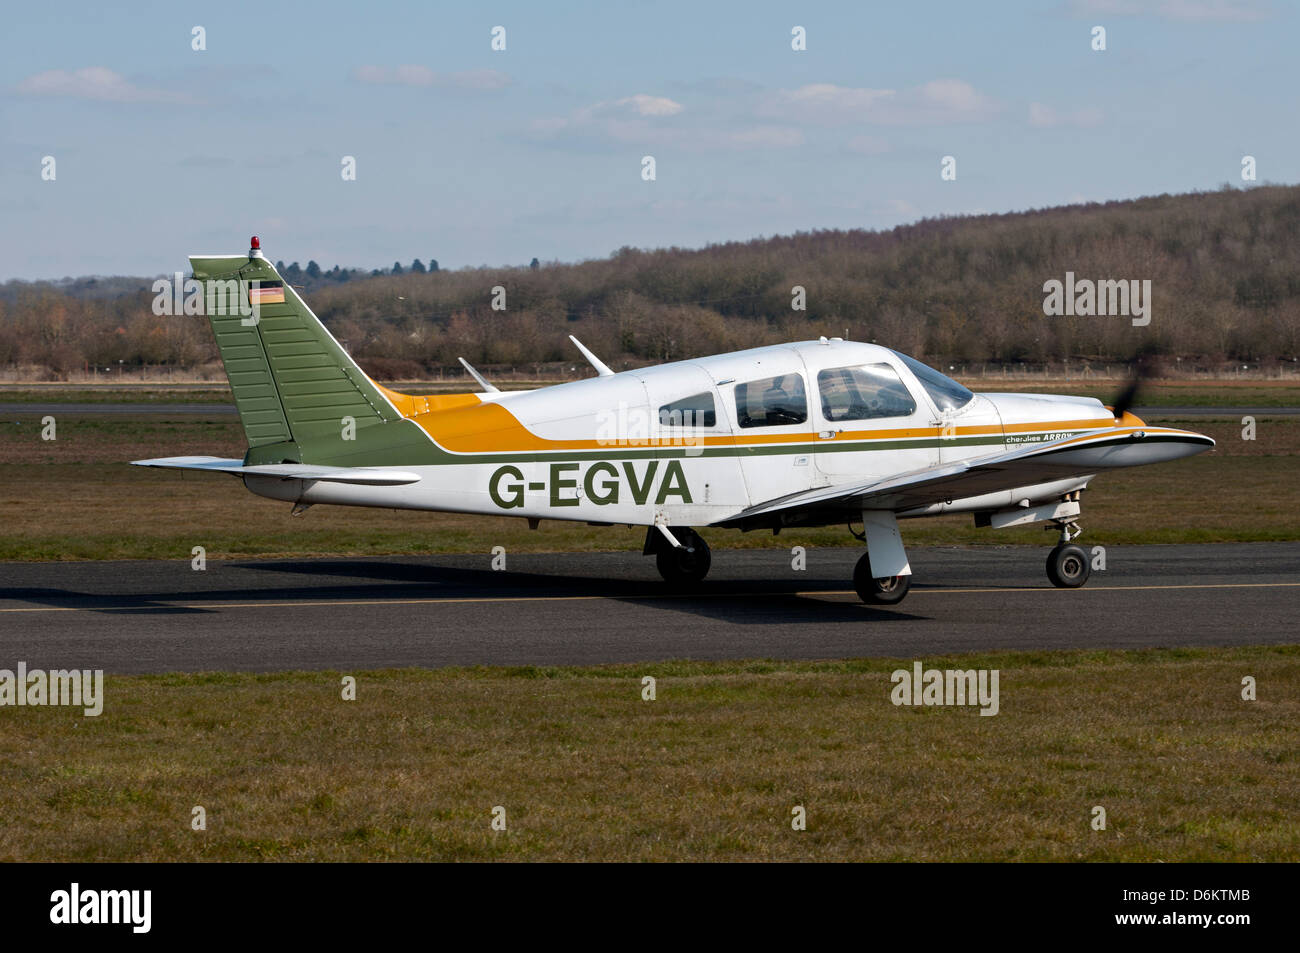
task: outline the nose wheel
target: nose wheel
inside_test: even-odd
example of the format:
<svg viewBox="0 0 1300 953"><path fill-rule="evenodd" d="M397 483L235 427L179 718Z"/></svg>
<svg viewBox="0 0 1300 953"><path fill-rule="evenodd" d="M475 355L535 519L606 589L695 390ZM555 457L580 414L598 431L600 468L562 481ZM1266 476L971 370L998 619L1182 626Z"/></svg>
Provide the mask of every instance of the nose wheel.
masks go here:
<svg viewBox="0 0 1300 953"><path fill-rule="evenodd" d="M865 554L857 562L854 573L854 586L863 603L882 605L893 605L901 602L909 590L911 575L905 575L882 577L872 577L869 556Z"/></svg>
<svg viewBox="0 0 1300 953"><path fill-rule="evenodd" d="M1078 588L1086 583L1090 574L1090 560L1087 552L1079 545L1067 543L1060 543L1051 550L1047 557L1046 566L1048 578L1054 586L1062 588Z"/></svg>

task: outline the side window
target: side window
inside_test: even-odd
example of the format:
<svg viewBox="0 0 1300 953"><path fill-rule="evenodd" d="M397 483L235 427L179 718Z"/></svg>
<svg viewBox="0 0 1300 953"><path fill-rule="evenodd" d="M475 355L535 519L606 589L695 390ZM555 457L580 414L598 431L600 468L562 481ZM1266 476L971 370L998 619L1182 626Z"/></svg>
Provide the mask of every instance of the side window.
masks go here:
<svg viewBox="0 0 1300 953"><path fill-rule="evenodd" d="M713 395L709 392L703 392L662 405L659 410L659 422L662 427L699 427L710 428L716 426L716 413Z"/></svg>
<svg viewBox="0 0 1300 953"><path fill-rule="evenodd" d="M817 380L823 414L828 421L847 421L908 416L915 412L916 404L894 369L886 364L873 364L864 366L827 369L818 373Z"/></svg>
<svg viewBox="0 0 1300 953"><path fill-rule="evenodd" d="M735 390L738 423L741 428L763 427L802 424L807 420L807 406L803 377L796 372L736 385Z"/></svg>

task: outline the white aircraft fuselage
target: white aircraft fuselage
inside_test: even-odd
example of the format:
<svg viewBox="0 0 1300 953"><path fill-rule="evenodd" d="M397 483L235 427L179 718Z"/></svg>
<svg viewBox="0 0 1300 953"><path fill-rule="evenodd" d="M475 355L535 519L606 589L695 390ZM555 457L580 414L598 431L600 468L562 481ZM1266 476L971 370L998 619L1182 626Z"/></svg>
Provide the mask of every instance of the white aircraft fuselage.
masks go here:
<svg viewBox="0 0 1300 953"><path fill-rule="evenodd" d="M263 496L297 503L357 505L637 525L698 526L725 523L762 504L818 488L854 485L904 472L997 456L1007 450L1116 428L1114 416L1095 398L981 392L956 409L941 408L897 352L873 344L830 340L764 347L580 380L537 390L478 394L480 402L501 408L494 430L458 433L454 411L437 410L411 417L448 456L446 464L401 466L421 477L418 482L390 487L319 482L305 486L273 476L244 476L249 489ZM1113 451L1080 451L1080 475L946 500L897 512L899 518L988 510L1055 499L1088 483L1090 460L1099 468L1161 462L1200 451L1200 446L1147 442L1128 447L1121 460ZM819 398L818 376L842 368L882 365L892 368L910 400L867 417L847 419ZM778 377L803 384L805 421L741 427L736 385ZM713 398L713 426L686 417L680 426L662 407L702 393ZM1159 432L1134 420L1134 431Z"/></svg>
<svg viewBox="0 0 1300 953"><path fill-rule="evenodd" d="M716 526L757 529L859 522L867 550L853 575L864 600L893 605L906 595L910 570L896 520L954 512L974 512L976 524L997 527L1052 520L1062 539L1049 556L1048 575L1057 586L1082 586L1089 573L1084 551L1069 542L1079 533L1080 492L1099 471L1177 459L1214 446L1203 434L1148 426L1121 407L1113 410L1090 398L973 392L917 360L878 345L831 339L777 345L615 373L573 338L599 376L529 391L500 392L467 364L477 391L425 397L394 392L370 380L266 258L254 238L248 254L191 257L249 444L243 460L193 456L136 461L140 465L236 474L252 492L296 505L334 504L519 517L647 527L645 549L669 583L702 581L709 568L709 548L693 527Z"/></svg>

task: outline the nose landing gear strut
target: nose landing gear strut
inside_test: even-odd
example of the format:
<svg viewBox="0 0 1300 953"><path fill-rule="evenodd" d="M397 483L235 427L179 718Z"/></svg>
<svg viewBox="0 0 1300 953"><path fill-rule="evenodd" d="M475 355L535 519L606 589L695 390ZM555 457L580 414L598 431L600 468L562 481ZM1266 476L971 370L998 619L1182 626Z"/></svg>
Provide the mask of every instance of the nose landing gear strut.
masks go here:
<svg viewBox="0 0 1300 953"><path fill-rule="evenodd" d="M1091 566L1089 555L1084 548L1071 542L1082 533L1077 514L1052 519L1053 526L1046 529L1056 528L1060 534L1060 542L1049 552L1046 562L1047 576L1054 586L1061 588L1081 588L1089 578ZM1082 494L1077 490L1064 496L1066 502L1077 502Z"/></svg>

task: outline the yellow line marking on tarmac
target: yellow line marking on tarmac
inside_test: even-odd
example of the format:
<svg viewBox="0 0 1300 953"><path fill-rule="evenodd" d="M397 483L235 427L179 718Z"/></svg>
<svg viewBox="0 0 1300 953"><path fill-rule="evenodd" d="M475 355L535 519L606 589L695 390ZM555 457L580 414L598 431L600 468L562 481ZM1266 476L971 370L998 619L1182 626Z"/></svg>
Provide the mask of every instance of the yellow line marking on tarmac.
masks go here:
<svg viewBox="0 0 1300 953"><path fill-rule="evenodd" d="M1300 587L1300 582L1284 583L1226 584L1178 584L1156 585L1114 586L1086 586L1072 591L1086 591L1097 592L1114 591L1168 590L1191 589L1234 589L1288 587ZM1042 592L1057 591L1057 587L1025 586L1023 587L944 588L911 590L908 594L1004 593L1009 592ZM799 595L833 595L856 594L856 590L839 590L837 591L814 591L795 593ZM1058 591L1071 591L1068 589Z"/></svg>
<svg viewBox="0 0 1300 953"><path fill-rule="evenodd" d="M37 606L0 609L0 613L91 612L136 611L143 609L188 609L217 610L221 609L423 605L523 602L561 602L619 600L637 601L767 596L811 598L829 596L856 595L856 590L817 590L788 592L717 592L646 594L549 596L458 597L411 599L332 600L328 599L288 602L210 603L146 603L120 606L84 607ZM1218 589L1297 588L1300 582L1274 583L1141 585L1084 587L1077 590L1058 590L1054 587L956 588L918 589L908 595L1076 591L1085 592Z"/></svg>
<svg viewBox="0 0 1300 953"><path fill-rule="evenodd" d="M163 602L144 603L126 606L84 607L32 607L0 609L3 613L51 612L118 611L148 609L219 609L336 606L369 606L507 602L562 601L587 601L621 597L609 596L525 596L521 597L459 597L382 600L349 600L337 601L325 599L312 601L237 603L201 603L179 604ZM642 597L626 596L621 598L670 598L670 595L657 596L650 595Z"/></svg>

